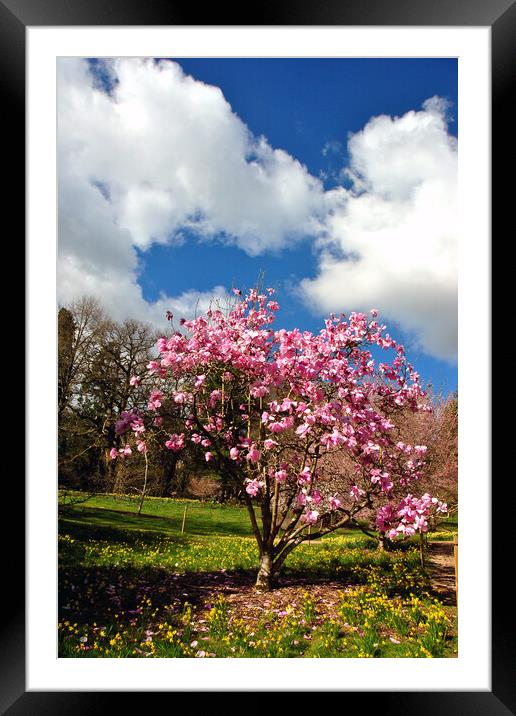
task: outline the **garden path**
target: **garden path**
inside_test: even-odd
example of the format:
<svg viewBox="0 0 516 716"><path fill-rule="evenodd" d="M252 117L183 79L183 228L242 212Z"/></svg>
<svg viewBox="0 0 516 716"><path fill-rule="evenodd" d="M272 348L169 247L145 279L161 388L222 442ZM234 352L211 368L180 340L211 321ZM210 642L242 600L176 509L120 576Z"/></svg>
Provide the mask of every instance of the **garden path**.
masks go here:
<svg viewBox="0 0 516 716"><path fill-rule="evenodd" d="M428 543L427 560L427 564L431 579L433 590L436 596L445 604L451 606L456 604L455 586L455 573L453 543L452 541L436 541Z"/></svg>

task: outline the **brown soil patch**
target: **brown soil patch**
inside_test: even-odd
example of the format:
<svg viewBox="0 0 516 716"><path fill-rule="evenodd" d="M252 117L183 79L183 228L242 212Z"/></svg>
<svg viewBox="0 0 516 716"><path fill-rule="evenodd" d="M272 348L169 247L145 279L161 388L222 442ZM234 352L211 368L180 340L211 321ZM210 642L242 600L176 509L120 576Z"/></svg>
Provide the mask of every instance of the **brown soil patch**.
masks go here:
<svg viewBox="0 0 516 716"><path fill-rule="evenodd" d="M335 581L317 584L290 586L279 586L269 593L256 593L252 586L234 593L227 597L232 615L249 622L258 622L267 613L279 613L286 612L288 608L300 607L307 592L316 605L318 617L321 621L326 618L331 619L335 618L337 613L337 605L346 586Z"/></svg>
<svg viewBox="0 0 516 716"><path fill-rule="evenodd" d="M315 603L320 619L336 617L336 609L342 593L348 585L334 580L320 580L282 577L278 585L269 592L258 593L254 589L254 575L220 574L210 574L211 579L206 580L206 573L197 577L190 574L188 580L178 580L180 588L179 597L197 606L197 611L194 621L204 617L219 596L223 595L229 604L231 616L252 623L257 622L267 613L279 613L291 608L300 607L307 592Z"/></svg>

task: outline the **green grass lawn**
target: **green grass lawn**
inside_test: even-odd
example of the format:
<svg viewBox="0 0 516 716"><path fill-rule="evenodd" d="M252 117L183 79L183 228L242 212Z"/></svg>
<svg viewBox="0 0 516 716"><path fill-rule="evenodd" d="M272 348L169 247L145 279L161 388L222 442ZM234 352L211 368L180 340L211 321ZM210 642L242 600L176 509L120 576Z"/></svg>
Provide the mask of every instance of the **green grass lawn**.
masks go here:
<svg viewBox="0 0 516 716"><path fill-rule="evenodd" d="M181 531L185 508L187 512L185 525L187 533L199 535L213 535L252 536L247 510L243 507L237 507L193 500L180 500L165 498L145 498L141 517L152 517L156 520L142 520L137 516L138 498L127 496L99 495L90 498L74 507L97 508L97 521L102 523L101 510L110 510L103 524L116 526L119 522L126 529L142 529L142 523L145 530L172 533L177 533Z"/></svg>
<svg viewBox="0 0 516 716"><path fill-rule="evenodd" d="M246 591L253 600L252 583L258 555L246 508L183 500L147 498L141 516L136 516L137 503L134 498L101 495L79 503L60 506L59 533L60 620L59 625L59 655L65 657L214 656L286 656L329 657L454 656L456 645L453 633L454 614L427 596L428 579L420 568L418 552L414 547L393 553L377 552L375 542L358 530L342 530L310 544L303 544L289 556L285 565L285 579L308 585L305 597L291 609L263 613L261 621L251 626L232 614L220 587ZM335 579L342 588L340 606L332 619L325 618L316 602L309 608L311 581ZM453 524L438 534L443 539L452 534ZM185 532L180 532L186 505L187 509Z"/></svg>
<svg viewBox="0 0 516 716"><path fill-rule="evenodd" d="M93 526L118 527L124 530L136 529L167 534L180 534L186 507L185 534L192 535L253 537L248 512L244 506L222 505L206 501L152 497L146 498L141 515L137 516L138 498L124 495L96 495L86 499L73 492L70 498L82 500L76 504L71 504L73 511L63 513L64 519ZM435 540L450 540L457 531L457 522L455 518L447 518L442 520L437 531L430 534L429 538ZM327 540L343 536L365 546L373 542L358 529L342 529L323 538ZM67 503L61 499L61 506L66 508ZM143 517L151 517L156 519L146 521ZM260 524L260 513L256 512L257 519Z"/></svg>

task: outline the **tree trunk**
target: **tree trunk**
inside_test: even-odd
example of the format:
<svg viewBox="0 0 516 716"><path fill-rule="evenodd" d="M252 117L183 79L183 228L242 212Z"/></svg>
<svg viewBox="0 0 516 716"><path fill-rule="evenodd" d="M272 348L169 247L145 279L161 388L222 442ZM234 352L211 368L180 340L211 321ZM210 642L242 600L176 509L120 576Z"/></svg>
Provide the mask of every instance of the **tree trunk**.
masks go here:
<svg viewBox="0 0 516 716"><path fill-rule="evenodd" d="M255 590L261 592L270 591L272 585L273 561L270 553L264 552L261 556L259 568L255 585Z"/></svg>
<svg viewBox="0 0 516 716"><path fill-rule="evenodd" d="M385 533L381 532L380 532L378 536L378 548L377 546L378 551L389 551L390 549L390 542Z"/></svg>
<svg viewBox="0 0 516 716"><path fill-rule="evenodd" d="M164 496L170 497L173 493L177 491L177 487L175 484L176 468L178 460L176 455L171 454L167 454L164 459L162 470L161 491L161 495L159 496L166 497Z"/></svg>
<svg viewBox="0 0 516 716"><path fill-rule="evenodd" d="M103 453L104 451L104 462L103 466L104 470L105 485L106 491L111 492L116 492L117 474L118 473L117 466L117 460L113 460L110 455L110 447L105 447Z"/></svg>

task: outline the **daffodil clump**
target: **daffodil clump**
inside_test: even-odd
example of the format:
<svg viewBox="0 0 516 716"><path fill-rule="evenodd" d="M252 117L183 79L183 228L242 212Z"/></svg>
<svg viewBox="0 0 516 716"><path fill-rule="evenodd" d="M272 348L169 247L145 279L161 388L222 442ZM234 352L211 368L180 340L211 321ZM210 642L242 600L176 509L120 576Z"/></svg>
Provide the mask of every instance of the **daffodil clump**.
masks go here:
<svg viewBox="0 0 516 716"><path fill-rule="evenodd" d="M371 591L387 595L408 595L414 593L420 594L426 593L429 588L429 579L427 573L420 567L418 550L410 550L404 553L394 553L380 561L374 561L358 560L352 570L357 583L366 584Z"/></svg>
<svg viewBox="0 0 516 716"><path fill-rule="evenodd" d="M74 540L67 535L59 535L61 563L65 563L71 555L74 546L72 562L77 563L77 558L85 566L98 567L102 566L159 568L182 572L200 572L223 569L229 570L240 569L252 569L256 564L258 553L255 543L251 538L233 537L220 537L210 540L205 540L192 538L183 542L158 535L141 534L131 535L131 540L92 539Z"/></svg>
<svg viewBox="0 0 516 716"><path fill-rule="evenodd" d="M253 570L259 553L252 538L219 536L209 539L192 537L182 540L145 532L133 532L129 537L128 532L121 531L115 540L109 535L92 538L73 537L66 533L59 536L60 564L81 564L86 567L125 567L170 569L175 572L203 572L215 570ZM401 552L378 552L372 539L359 535L353 536L338 536L313 544L303 544L288 557L285 566L285 573L308 573L312 575L345 577L362 581L371 576L360 571L375 566L380 572L397 569L391 565L405 564L407 574L418 570L419 554L416 548Z"/></svg>
<svg viewBox="0 0 516 716"><path fill-rule="evenodd" d="M387 596L370 587L357 587L348 590L343 596L339 606L339 615L345 626L352 629L355 633L351 646L357 657L397 656L402 657L441 657L445 655L447 637L451 623L443 607L438 601L419 597L412 594L407 598Z"/></svg>
<svg viewBox="0 0 516 716"><path fill-rule="evenodd" d="M60 656L69 657L128 657L183 658L188 657L327 658L387 658L391 657L432 658L454 655L455 641L450 636L451 619L438 601L419 596L393 597L368 586L355 586L341 592L335 617L330 619L322 613L316 599L308 592L284 610L273 609L263 613L257 621L232 615L230 602L221 595L216 598L210 609L201 613L187 602L179 609L173 604L155 608L150 597L143 598L131 613L114 614L110 624L105 626L94 622L90 625L64 620L59 623Z"/></svg>
<svg viewBox="0 0 516 716"><path fill-rule="evenodd" d="M145 658L230 658L234 657L281 658L449 657L456 655L455 623L450 610L428 597L428 578L421 568L418 549L410 547L401 551L378 551L374 542L360 532L336 534L295 549L284 564L284 576L294 584L300 579L333 583L332 612L308 586L303 596L291 599L285 608L252 601L257 597L248 589L258 555L252 537L215 535L184 535L91 525L87 509L63 520L59 543L59 653L60 657ZM248 595L246 604L238 606L224 595L241 589Z"/></svg>

